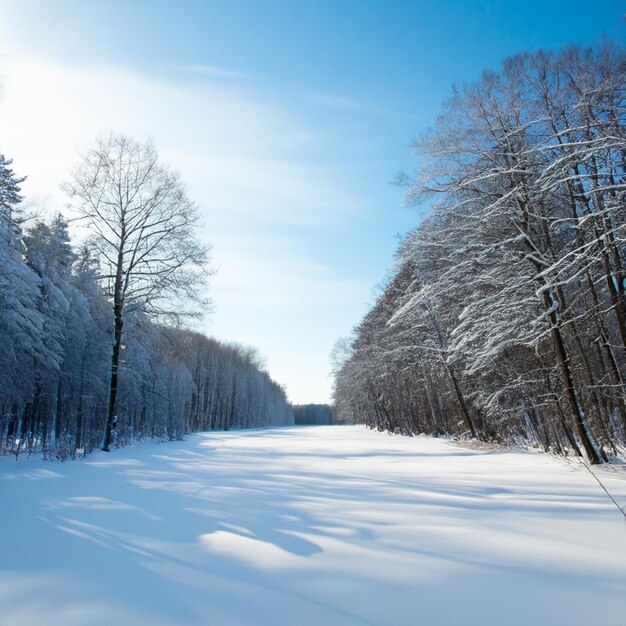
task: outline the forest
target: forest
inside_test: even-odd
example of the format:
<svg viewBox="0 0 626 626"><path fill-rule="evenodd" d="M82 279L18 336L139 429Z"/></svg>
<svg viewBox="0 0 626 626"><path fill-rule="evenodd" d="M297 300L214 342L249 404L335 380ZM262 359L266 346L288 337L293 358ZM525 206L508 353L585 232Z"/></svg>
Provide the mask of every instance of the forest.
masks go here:
<svg viewBox="0 0 626 626"><path fill-rule="evenodd" d="M342 347L335 369L335 414L339 420L363 421L375 429L406 434L454 435L507 444L533 445L560 454L584 455L594 464L624 453L626 439L626 225L626 51L607 41L591 49L573 47L554 53L541 51L509 57L498 71L485 71L478 82L456 87L432 128L413 142L418 172L400 175L398 182L407 186L406 202L426 213L419 226L404 236L398 248L394 268L371 308Z"/></svg>
<svg viewBox="0 0 626 626"><path fill-rule="evenodd" d="M119 135L103 136L73 171L64 187L74 212L88 233L74 246L67 219L60 213L48 220L27 214L22 208L21 185L26 177L14 173L9 156L0 154L0 366L0 455L42 452L45 458L67 459L86 454L98 446L125 445L142 436L170 441L199 430L245 428L293 423L293 413L283 389L270 378L255 350L239 345L225 344L189 329L189 322L209 307L206 290L208 251L194 236L197 212L176 173L161 164L153 147Z"/></svg>

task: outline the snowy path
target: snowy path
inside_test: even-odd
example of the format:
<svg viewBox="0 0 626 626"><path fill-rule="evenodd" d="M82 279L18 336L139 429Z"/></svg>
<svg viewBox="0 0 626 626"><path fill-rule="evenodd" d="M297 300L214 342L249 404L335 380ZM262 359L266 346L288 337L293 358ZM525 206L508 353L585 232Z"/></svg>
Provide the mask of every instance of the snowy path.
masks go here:
<svg viewBox="0 0 626 626"><path fill-rule="evenodd" d="M587 472L544 454L471 451L440 440L391 436L351 425L196 435L181 443L139 445L67 464L0 459L0 491L3 507L0 543L0 625L204 626L257 625L277 626L332 625L522 626L565 625L626 626L626 522ZM606 484L621 504L626 504L626 469L599 470Z"/></svg>

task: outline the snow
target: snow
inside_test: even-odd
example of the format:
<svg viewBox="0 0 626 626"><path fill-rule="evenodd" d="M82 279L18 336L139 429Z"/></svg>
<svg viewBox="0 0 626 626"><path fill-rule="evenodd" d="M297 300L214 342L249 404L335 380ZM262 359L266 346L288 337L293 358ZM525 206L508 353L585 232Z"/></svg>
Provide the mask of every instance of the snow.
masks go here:
<svg viewBox="0 0 626 626"><path fill-rule="evenodd" d="M66 463L0 459L0 493L4 507L0 545L0 623L14 626L38 624L72 626L124 624L159 626L216 625L451 625L476 626L579 625L626 626L626 521L585 468L545 454L509 450L481 451L426 437L407 438L369 431L360 426L317 426L265 430L196 434L184 442L141 445L88 456L85 460ZM593 469L621 505L626 504L626 467Z"/></svg>

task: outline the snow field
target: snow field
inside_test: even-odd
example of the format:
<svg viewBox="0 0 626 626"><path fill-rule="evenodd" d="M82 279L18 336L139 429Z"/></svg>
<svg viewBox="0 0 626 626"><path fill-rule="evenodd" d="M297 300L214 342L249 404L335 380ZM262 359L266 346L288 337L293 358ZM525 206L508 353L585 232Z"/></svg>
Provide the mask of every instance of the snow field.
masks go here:
<svg viewBox="0 0 626 626"><path fill-rule="evenodd" d="M184 442L138 445L68 463L0 459L0 492L4 506L0 544L0 625L112 626L346 625L511 626L573 625L626 626L626 522L592 476L581 466L543 454L515 451L478 451L427 437L407 438L369 431L360 426L320 426L192 435ZM594 470L620 504L626 504L626 469L622 466Z"/></svg>

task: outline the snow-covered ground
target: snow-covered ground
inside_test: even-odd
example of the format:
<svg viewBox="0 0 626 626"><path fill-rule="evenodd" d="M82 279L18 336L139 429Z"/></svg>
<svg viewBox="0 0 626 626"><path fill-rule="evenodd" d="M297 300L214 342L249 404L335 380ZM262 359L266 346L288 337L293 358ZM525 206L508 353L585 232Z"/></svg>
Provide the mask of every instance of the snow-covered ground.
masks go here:
<svg viewBox="0 0 626 626"><path fill-rule="evenodd" d="M474 626L626 626L626 521L587 470L543 454L508 451L478 452L440 440L391 436L355 426L329 426L193 435L186 442L140 445L63 464L5 458L0 461L1 531L0 538L0 625L205 626L252 625L282 626L375 624L379 625ZM626 469L621 467L596 470L620 504L626 504Z"/></svg>

